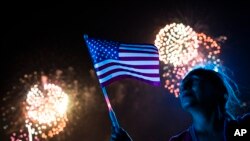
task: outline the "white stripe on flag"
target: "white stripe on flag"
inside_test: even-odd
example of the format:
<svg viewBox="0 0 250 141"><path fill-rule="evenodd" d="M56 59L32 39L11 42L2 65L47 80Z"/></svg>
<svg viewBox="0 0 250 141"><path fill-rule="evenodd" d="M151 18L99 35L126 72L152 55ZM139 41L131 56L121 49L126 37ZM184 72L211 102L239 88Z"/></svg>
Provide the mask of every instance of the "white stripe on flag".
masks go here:
<svg viewBox="0 0 250 141"><path fill-rule="evenodd" d="M153 49L143 48L145 49L141 48L129 47L120 47L120 49L127 50L141 51L146 51L151 52L158 53L158 51Z"/></svg>
<svg viewBox="0 0 250 141"><path fill-rule="evenodd" d="M150 61L122 61L111 59L107 59L109 60L105 60L101 62L95 64L94 67L97 68L110 63L118 63L126 65L133 65L137 66L150 65L159 65L159 61L158 60L152 61L148 60Z"/></svg>
<svg viewBox="0 0 250 141"><path fill-rule="evenodd" d="M119 52L119 57L157 57L158 58L159 57L158 54L154 54L140 53L125 53L121 52L120 54Z"/></svg>
<svg viewBox="0 0 250 141"><path fill-rule="evenodd" d="M152 45L140 44L120 44L120 46L129 47L139 47L152 48L156 48L157 50L157 47Z"/></svg>
<svg viewBox="0 0 250 141"><path fill-rule="evenodd" d="M145 80L159 82L160 80L160 78L158 77L149 77L133 73L125 71L118 71L120 72L116 72L109 75L101 79L98 80L100 81L98 82L103 83L111 79L121 75L128 75L144 79Z"/></svg>
<svg viewBox="0 0 250 141"><path fill-rule="evenodd" d="M96 72L98 74L96 75L101 75L110 71L117 69L123 69L137 72L151 74L157 74L159 73L159 69L140 69L129 67L118 65L112 65L114 66L110 66L106 68Z"/></svg>

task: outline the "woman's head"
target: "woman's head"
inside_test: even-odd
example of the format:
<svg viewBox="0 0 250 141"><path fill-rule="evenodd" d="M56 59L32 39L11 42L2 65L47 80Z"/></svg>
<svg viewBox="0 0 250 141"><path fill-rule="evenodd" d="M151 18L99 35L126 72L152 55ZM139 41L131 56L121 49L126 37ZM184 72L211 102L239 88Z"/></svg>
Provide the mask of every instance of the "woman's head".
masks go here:
<svg viewBox="0 0 250 141"><path fill-rule="evenodd" d="M232 89L229 84L226 80L224 75L213 70L201 68L200 68L192 70L188 73L182 81L181 83L180 92L180 99L182 107L186 110L189 111L189 109L210 110L214 110L215 108L219 108L221 113L226 111L225 109L228 98L233 92Z"/></svg>

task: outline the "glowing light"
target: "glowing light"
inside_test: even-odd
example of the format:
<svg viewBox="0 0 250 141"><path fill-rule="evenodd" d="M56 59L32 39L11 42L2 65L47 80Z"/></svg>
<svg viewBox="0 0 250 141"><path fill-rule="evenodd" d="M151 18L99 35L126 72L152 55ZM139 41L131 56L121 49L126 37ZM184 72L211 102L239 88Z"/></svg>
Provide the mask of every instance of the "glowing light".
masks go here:
<svg viewBox="0 0 250 141"><path fill-rule="evenodd" d="M198 42L197 35L193 30L191 27L180 24L172 23L174 24L166 25L165 28L161 29L159 33L156 37L155 44L158 47L160 60L164 62L166 64L170 64L174 66L178 66L181 65L186 64L191 60L195 58L198 54L197 50L198 46Z"/></svg>
<svg viewBox="0 0 250 141"><path fill-rule="evenodd" d="M179 92L179 87L181 79L185 76L186 73L195 67L200 66L209 65L215 67L211 69L217 70L221 62L221 61L218 57L221 52L220 50L221 48L215 40L208 36L203 33L196 33L191 27L180 24L172 23L174 24L167 25L162 29L159 32L156 36L155 44L158 48L159 52L159 58L162 63L163 61L163 77L165 81L165 87L178 98ZM222 38L226 40L226 37Z"/></svg>
<svg viewBox="0 0 250 141"><path fill-rule="evenodd" d="M26 104L27 115L26 126L31 126L32 132L33 135L42 134L42 138L52 137L62 131L66 126L67 118L66 114L68 102L68 97L66 93L64 93L60 87L56 85L52 84L48 84L44 83L43 88L39 88L39 85L34 85L30 90L27 95Z"/></svg>
<svg viewBox="0 0 250 141"><path fill-rule="evenodd" d="M52 141L53 140L64 140L68 136L70 136L76 129L75 128L80 119L82 123L87 121L82 121L84 115L88 114L88 106L95 105L93 99L94 87L98 84L95 84L91 87L83 85L86 80L83 78L79 79L73 67L67 67L69 68L52 70L50 72L45 74L43 71L35 71L31 73L27 73L22 75L17 81L12 82L12 88L5 92L0 102L4 105L0 108L1 113L0 118L3 132L6 137L14 139L25 140L22 136L18 137L20 133L16 132L22 129L28 138L33 138L28 141L49 140L49 138L53 137ZM38 120L42 117L39 113L32 115L28 115L28 112L35 113L34 111L39 109L42 111L44 110L49 113L50 110L45 110L46 108L50 108L54 104L50 102L54 96L57 105L54 108L51 113L56 112L55 118L55 122L48 118L47 121L51 120L51 123L46 123L46 120ZM58 99L56 99L56 94L52 92L52 96L48 96L48 90L45 90L46 85L48 85L47 89L53 89L48 87L50 83L61 88L62 89L58 91L64 91L67 96L63 96L63 93L60 98L60 93L58 93ZM27 104L27 94L31 91L31 87L38 90L42 93L33 96L34 99L31 97L31 105ZM45 100L46 96L48 100L47 104L51 106L43 105L40 103L42 107L33 110L29 109L36 106L31 106L32 105L39 104L38 98ZM91 81L95 79L91 72ZM14 137L12 133L17 134ZM37 84L37 88L33 87ZM34 100L38 100L37 104ZM53 114L51 114L51 118L53 117ZM31 137L29 136L31 132ZM78 82L81 81L81 84ZM57 134L61 134L57 136Z"/></svg>
<svg viewBox="0 0 250 141"><path fill-rule="evenodd" d="M29 134L27 130L23 130L21 129L17 132L15 132L11 133L10 137L10 141L32 141L32 140L29 139ZM33 141L39 141L40 141L39 138L35 137L34 137Z"/></svg>

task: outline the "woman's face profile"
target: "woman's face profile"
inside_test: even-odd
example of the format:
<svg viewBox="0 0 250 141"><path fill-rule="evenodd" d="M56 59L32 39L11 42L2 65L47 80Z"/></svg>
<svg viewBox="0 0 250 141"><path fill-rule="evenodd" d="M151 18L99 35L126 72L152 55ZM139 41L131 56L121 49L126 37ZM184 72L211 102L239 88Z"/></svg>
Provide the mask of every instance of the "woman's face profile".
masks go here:
<svg viewBox="0 0 250 141"><path fill-rule="evenodd" d="M180 98L181 105L183 108L183 109L187 110L190 108L208 108L215 103L216 94L214 86L211 81L208 81L203 78L204 77L197 75L193 74L188 76L182 81L180 89L180 94L179 98Z"/></svg>

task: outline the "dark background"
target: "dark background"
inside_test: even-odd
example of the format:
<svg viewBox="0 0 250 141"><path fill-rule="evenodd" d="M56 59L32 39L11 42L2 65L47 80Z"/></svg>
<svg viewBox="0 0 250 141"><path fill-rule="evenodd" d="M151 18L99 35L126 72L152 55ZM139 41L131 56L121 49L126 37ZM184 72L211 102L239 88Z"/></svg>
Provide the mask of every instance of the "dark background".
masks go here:
<svg viewBox="0 0 250 141"><path fill-rule="evenodd" d="M77 78L81 80L82 85L92 80L94 87L94 92L90 92L90 102L84 111L78 111L79 113L86 112L76 121L68 121L78 123L73 127L71 132L67 134L67 126L63 132L57 136L63 136L62 138L56 137L50 140L57 140L74 141L78 140L95 141L105 141L109 140L111 130L111 126L108 115L106 105L95 77L91 76L92 63L82 36L85 34L99 38L103 38L130 43L154 43L155 37L159 30L167 24L174 22L181 22L192 27L196 32L203 32L214 38L224 35L228 38L222 45L222 53L220 57L223 61L225 66L229 68L233 73L232 78L239 85L241 100L245 101L249 104L249 78L250 65L249 61L250 57L249 53L250 49L249 43L250 39L250 16L249 6L247 2L235 1L193 1L167 0L163 2L125 1L104 1L100 2L86 1L76 3L64 1L54 2L16 2L12 1L7 3L1 4L1 45L0 49L1 61L0 89L2 98L17 82L19 78L36 70L41 71L46 71L59 69L64 70L70 66L75 68L77 74ZM139 82L132 80L125 80L115 83L108 87L108 92L114 109L122 127L128 131L135 141L153 141L157 140L161 141L170 139L169 137L183 130L189 126L191 122L190 116L182 110L177 99L162 87L155 87ZM8 136L1 128L0 140L8 140ZM248 105L243 111L249 111Z"/></svg>

